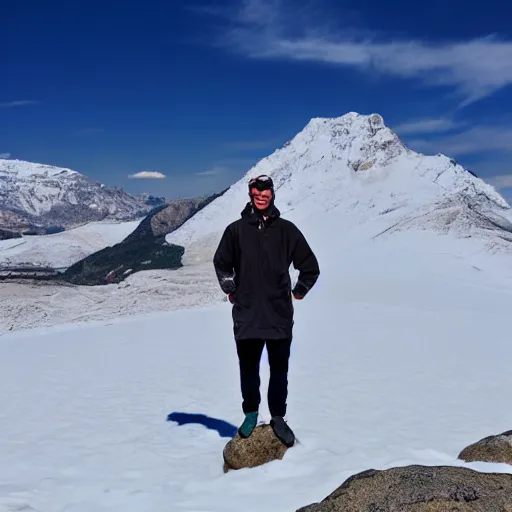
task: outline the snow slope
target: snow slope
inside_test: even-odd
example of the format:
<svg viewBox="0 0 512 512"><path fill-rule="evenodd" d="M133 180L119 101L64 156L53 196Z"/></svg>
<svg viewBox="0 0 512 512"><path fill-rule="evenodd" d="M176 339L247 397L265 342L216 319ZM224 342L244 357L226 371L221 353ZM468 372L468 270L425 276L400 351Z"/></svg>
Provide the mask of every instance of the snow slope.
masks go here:
<svg viewBox="0 0 512 512"><path fill-rule="evenodd" d="M348 247L345 239L324 233L336 226L336 216L308 235L318 255L323 275L306 299L295 305L296 321L290 368L289 420L300 441L283 459L258 468L223 474L222 449L228 440L198 424L179 425L165 421L170 412L200 413L238 425L241 420L238 369L232 333L230 304L222 303L206 307L97 322L87 326L78 324L13 333L0 337L0 454L0 512L44 512L186 512L291 511L325 497L352 474L370 468L383 469L403 464L462 465L481 470L512 473L511 465L464 463L455 459L461 449L480 438L512 428L509 390L512 386L510 328L512 300L512 273L507 256L478 250L477 241L414 230ZM262 367L262 394L265 398L268 370L265 358ZM269 419L265 400L262 406L263 419Z"/></svg>
<svg viewBox="0 0 512 512"><path fill-rule="evenodd" d="M129 222L93 222L77 228L51 235L33 236L28 236L18 239L0 241L0 266L15 266L25 264L40 266L48 266L56 268L65 268L92 253L120 242L134 230L141 221L137 220Z"/></svg>

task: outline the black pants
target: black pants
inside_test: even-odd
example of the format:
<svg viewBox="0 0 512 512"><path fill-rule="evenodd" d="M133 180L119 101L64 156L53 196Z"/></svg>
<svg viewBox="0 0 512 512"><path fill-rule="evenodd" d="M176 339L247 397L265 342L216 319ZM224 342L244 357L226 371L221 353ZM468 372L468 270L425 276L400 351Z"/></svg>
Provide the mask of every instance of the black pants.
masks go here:
<svg viewBox="0 0 512 512"><path fill-rule="evenodd" d="M287 406L286 402L288 393L288 365L290 354L291 339L268 340L258 339L244 339L236 342L240 368L241 391L243 400L242 408L245 413L258 411L261 400L260 389L260 362L263 349L266 343L270 369L270 378L268 390L268 403L270 414L274 416L285 416Z"/></svg>

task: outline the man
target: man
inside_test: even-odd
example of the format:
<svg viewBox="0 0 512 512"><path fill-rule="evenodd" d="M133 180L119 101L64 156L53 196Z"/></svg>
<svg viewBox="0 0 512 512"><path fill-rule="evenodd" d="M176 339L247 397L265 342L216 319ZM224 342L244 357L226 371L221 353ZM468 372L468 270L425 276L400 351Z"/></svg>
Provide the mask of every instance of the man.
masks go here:
<svg viewBox="0 0 512 512"><path fill-rule="evenodd" d="M220 286L233 305L232 309L233 327L239 361L243 411L246 416L238 431L242 438L249 437L257 424L259 406L261 401L259 368L263 349L266 344L270 368L270 378L268 392L268 403L271 416L271 425L277 437L287 446L293 446L296 437L285 421L288 390L288 366L292 336L294 310L291 297L302 300L315 283L320 273L317 260L303 235L293 223L280 217L280 212L274 204L275 195L272 179L267 176L260 176L249 181L249 200L241 214L241 218L227 226L214 256L213 263ZM289 270L291 262L299 272L298 281L292 291Z"/></svg>

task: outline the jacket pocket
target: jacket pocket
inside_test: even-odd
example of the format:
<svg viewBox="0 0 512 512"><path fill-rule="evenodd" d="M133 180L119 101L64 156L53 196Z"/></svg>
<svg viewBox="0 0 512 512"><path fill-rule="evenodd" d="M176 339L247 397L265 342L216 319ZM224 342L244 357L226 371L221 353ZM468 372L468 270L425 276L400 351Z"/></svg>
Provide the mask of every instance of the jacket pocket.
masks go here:
<svg viewBox="0 0 512 512"><path fill-rule="evenodd" d="M293 305L291 298L291 292L287 290L273 295L270 301L270 306L277 317L287 322L292 320L294 314L294 310Z"/></svg>
<svg viewBox="0 0 512 512"><path fill-rule="evenodd" d="M251 295L246 292L235 291L233 295L234 305L239 306L244 309L246 309L250 308L253 301Z"/></svg>

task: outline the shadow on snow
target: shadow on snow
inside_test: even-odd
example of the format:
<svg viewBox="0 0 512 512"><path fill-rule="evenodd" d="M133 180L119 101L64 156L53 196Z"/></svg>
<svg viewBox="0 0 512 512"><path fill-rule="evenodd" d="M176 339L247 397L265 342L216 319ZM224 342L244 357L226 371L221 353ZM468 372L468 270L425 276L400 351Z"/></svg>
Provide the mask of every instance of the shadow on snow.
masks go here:
<svg viewBox="0 0 512 512"><path fill-rule="evenodd" d="M167 417L167 421L170 421L178 423L178 425L195 424L203 425L208 429L217 431L220 436L223 437L233 438L237 432L237 427L223 420L210 417L203 414L196 414L180 412L172 412Z"/></svg>

